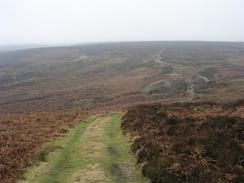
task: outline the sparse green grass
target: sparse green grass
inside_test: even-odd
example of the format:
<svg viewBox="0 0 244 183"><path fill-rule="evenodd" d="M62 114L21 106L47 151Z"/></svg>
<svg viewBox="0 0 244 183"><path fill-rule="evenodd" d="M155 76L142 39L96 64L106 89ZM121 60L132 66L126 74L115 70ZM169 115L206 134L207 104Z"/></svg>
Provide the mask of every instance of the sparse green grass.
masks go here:
<svg viewBox="0 0 244 183"><path fill-rule="evenodd" d="M122 114L118 113L104 116L95 116L90 118L76 127L70 130L69 134L65 137L51 143L48 145L62 147L51 153L49 155L46 162L41 162L38 166L29 168L25 176L25 180L19 182L33 183L32 182L48 183L85 182L90 183L94 182L115 183L141 183L146 182L142 176L140 171L136 165L136 161L130 149L130 145L131 145L129 137L124 136L120 128Z"/></svg>
<svg viewBox="0 0 244 183"><path fill-rule="evenodd" d="M42 162L37 166L31 167L24 176L26 180L19 182L42 182L47 183L62 182L61 180L68 174L78 166L75 164L71 164L70 159L72 155L72 151L73 153L77 147L81 143L81 137L87 127L98 118L98 116L94 116L89 118L85 121L74 128L70 130L66 137L55 140L46 145L48 147L53 146L62 147L49 154L47 161L48 162Z"/></svg>
<svg viewBox="0 0 244 183"><path fill-rule="evenodd" d="M136 160L134 156L130 150L131 144L132 143L129 137L128 136L124 136L122 132L120 127L121 123L120 123L122 115L123 114L115 114L111 115L111 122L106 125L104 132L105 133L104 137L104 141L106 145L107 149L104 161L103 164L104 168L108 171L112 178L112 181L116 183L123 183L127 182L132 183L141 183L146 182L145 178L142 175L139 169L140 168L136 166Z"/></svg>

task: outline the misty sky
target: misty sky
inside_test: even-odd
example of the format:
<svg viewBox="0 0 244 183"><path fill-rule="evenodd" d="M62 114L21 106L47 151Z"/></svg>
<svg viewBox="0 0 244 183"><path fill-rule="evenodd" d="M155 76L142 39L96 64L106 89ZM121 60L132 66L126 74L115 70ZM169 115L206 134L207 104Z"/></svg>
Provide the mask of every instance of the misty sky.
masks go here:
<svg viewBox="0 0 244 183"><path fill-rule="evenodd" d="M0 0L0 45L8 44L66 44L92 42L124 41L173 40L237 41L244 41L244 0Z"/></svg>

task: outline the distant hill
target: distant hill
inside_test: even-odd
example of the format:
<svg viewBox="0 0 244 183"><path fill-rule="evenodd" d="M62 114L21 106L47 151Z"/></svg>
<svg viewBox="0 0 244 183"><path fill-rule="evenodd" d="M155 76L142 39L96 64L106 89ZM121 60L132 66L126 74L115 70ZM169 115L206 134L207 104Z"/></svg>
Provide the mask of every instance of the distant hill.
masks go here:
<svg viewBox="0 0 244 183"><path fill-rule="evenodd" d="M238 99L243 97L244 87L244 43L213 42L123 42L119 43L106 43L70 46L37 48L31 49L25 49L28 47L11 47L16 51L0 52L0 111L38 111L69 110L78 107L86 108L115 107L121 107L137 103L157 101L162 101L167 102L178 101L182 102L187 101L209 100L222 101L233 100Z"/></svg>
<svg viewBox="0 0 244 183"><path fill-rule="evenodd" d="M34 48L46 47L49 45L0 45L0 52L12 51L19 50L29 49Z"/></svg>

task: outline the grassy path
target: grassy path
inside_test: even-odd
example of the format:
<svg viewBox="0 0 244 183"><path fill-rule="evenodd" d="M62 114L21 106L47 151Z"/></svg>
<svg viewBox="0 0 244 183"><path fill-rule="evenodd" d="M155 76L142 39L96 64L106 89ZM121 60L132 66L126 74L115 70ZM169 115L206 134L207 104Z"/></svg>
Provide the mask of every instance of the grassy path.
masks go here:
<svg viewBox="0 0 244 183"><path fill-rule="evenodd" d="M60 147L48 155L47 161L41 162L38 166L30 167L25 175L25 180L18 181L22 183L71 183L141 183L146 182L136 164L135 158L130 151L130 143L129 138L124 136L121 131L120 126L121 114L112 114L105 116L94 116L88 119L71 130L67 136L58 140L52 142L49 146Z"/></svg>

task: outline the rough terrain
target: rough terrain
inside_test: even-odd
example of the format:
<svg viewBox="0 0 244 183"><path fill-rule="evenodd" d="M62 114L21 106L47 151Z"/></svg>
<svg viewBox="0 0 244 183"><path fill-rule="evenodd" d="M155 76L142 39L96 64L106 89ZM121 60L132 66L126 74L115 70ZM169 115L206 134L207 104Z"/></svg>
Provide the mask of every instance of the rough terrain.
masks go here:
<svg viewBox="0 0 244 183"><path fill-rule="evenodd" d="M156 104L135 106L129 109L123 119L122 127L124 131L134 135L137 137L133 144L132 148L138 160L143 166L142 171L144 176L148 177L153 183L180 183L184 182L191 183L199 182L204 183L208 182L215 183L224 183L231 182L240 183L244 181L244 145L244 100L231 104L221 105L213 103L192 103L165 105Z"/></svg>
<svg viewBox="0 0 244 183"><path fill-rule="evenodd" d="M243 156L238 156L243 147L243 125L242 121L244 113L243 107L244 91L244 43L238 42L127 42L92 44L38 48L13 51L4 51L0 53L0 182L14 182L18 179L29 182L76 181L129 181L129 173L123 170L123 164L117 165L124 158L133 162L133 157L128 150L130 145L119 129L119 120L113 115L108 115L90 123L81 123L87 116L93 114L107 114L113 111L126 111L128 107L140 104L148 104L149 106L130 108L124 119L123 129L134 135L139 132L139 137L150 136L146 149L151 157L155 158L159 157L165 160L166 173L175 173L180 179L190 181L192 177L203 176L212 178L216 175L220 175L222 180L233 181L241 179L238 172L243 171ZM151 174L150 167L142 164L144 175L150 178L160 178L162 165L156 167L159 175ZM132 147L135 152L141 145L137 146L140 141L136 141ZM31 164L36 166L29 169L23 179L23 173ZM85 155L81 148L88 152L95 151L93 158L90 152ZM151 104L156 102L163 106L158 108ZM214 174L202 173L203 169L209 170ZM160 149L157 155L150 155L156 149ZM91 174L98 174L99 180L95 180ZM152 162L153 171L157 164ZM93 163L92 158L101 163ZM216 153L220 155L219 159L215 157ZM171 157L167 156L170 148ZM225 138L226 144L220 140ZM46 171L46 175L42 169L42 165ZM119 142L126 146L120 147ZM35 165L41 160L40 166ZM65 173L61 176L60 169ZM137 182L137 176L132 180ZM62 136L63 140L57 141ZM138 158L141 162L145 160ZM225 161L230 158L230 162Z"/></svg>

